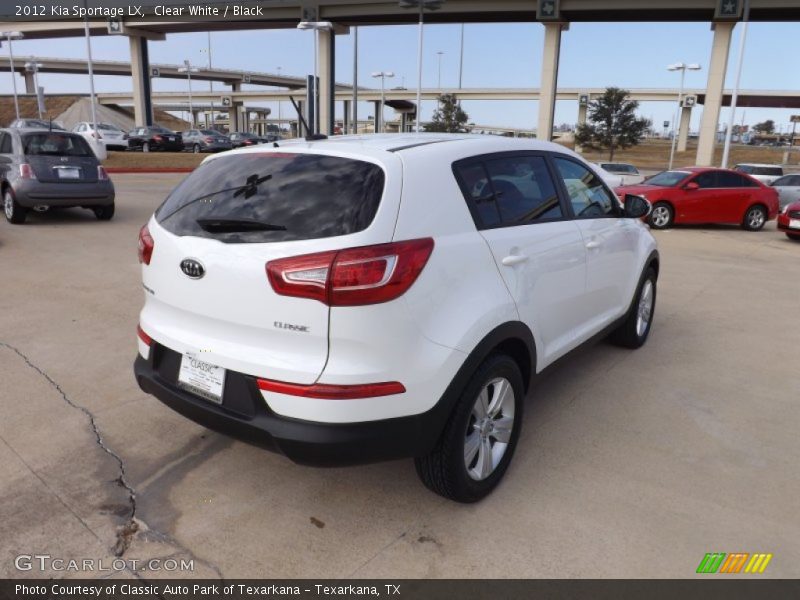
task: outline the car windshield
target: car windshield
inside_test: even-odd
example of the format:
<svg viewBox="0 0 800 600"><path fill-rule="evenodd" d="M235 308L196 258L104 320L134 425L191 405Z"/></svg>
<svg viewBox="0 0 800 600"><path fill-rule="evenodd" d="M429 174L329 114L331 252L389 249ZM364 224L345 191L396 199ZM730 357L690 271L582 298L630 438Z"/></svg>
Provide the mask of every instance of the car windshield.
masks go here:
<svg viewBox="0 0 800 600"><path fill-rule="evenodd" d="M690 172L680 171L665 171L657 174L645 182L648 185L663 187L672 187L678 184L689 176Z"/></svg>
<svg viewBox="0 0 800 600"><path fill-rule="evenodd" d="M118 127L114 126L114 125L102 123L97 123L97 127L99 130L116 132L121 131Z"/></svg>
<svg viewBox="0 0 800 600"><path fill-rule="evenodd" d="M637 169L632 165L616 163L605 163L600 166L605 170L613 173L632 174L638 174Z"/></svg>
<svg viewBox="0 0 800 600"><path fill-rule="evenodd" d="M354 233L366 229L375 217L383 192L385 176L381 167L368 162L332 156L288 153L257 153L214 159L202 164L172 192L156 213L156 218L164 228L176 235L213 238L226 243L256 243L324 238ZM217 227L203 227L208 223L245 222L271 224L267 229L230 231Z"/></svg>
<svg viewBox="0 0 800 600"><path fill-rule="evenodd" d="M224 136L220 133L214 130L201 130L200 132L202 135L216 137L222 137Z"/></svg>
<svg viewBox="0 0 800 600"><path fill-rule="evenodd" d="M94 157L93 153L82 137L73 135L58 133L43 132L43 133L28 134L22 138L25 156L38 155L65 156L88 157Z"/></svg>

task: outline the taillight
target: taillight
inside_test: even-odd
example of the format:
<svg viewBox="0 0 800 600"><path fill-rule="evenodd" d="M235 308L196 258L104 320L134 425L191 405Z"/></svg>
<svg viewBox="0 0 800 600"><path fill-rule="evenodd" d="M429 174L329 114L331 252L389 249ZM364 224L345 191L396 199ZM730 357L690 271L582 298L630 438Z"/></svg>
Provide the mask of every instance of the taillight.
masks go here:
<svg viewBox="0 0 800 600"><path fill-rule="evenodd" d="M138 256L139 262L148 265L150 264L152 255L154 248L154 241L150 233L147 225L144 225L139 232L138 245Z"/></svg>
<svg viewBox="0 0 800 600"><path fill-rule="evenodd" d="M163 140L162 136L158 135L154 135L156 136L153 136L154 141L160 142Z"/></svg>
<svg viewBox="0 0 800 600"><path fill-rule="evenodd" d="M342 385L320 384L305 385L262 379L258 379L257 384L260 390L289 395L319 399L345 400L377 397L404 393L406 389L400 382L386 382L351 385Z"/></svg>
<svg viewBox="0 0 800 600"><path fill-rule="evenodd" d="M99 140L104 138L102 136L102 135L98 133L93 132L91 133L92 137L93 137Z"/></svg>
<svg viewBox="0 0 800 600"><path fill-rule="evenodd" d="M137 325L137 334L140 340L146 344L147 346L151 346L152 342L152 338L145 333L142 329L140 325Z"/></svg>
<svg viewBox="0 0 800 600"><path fill-rule="evenodd" d="M206 137L204 138L203 138L206 143L212 143L216 140L214 138L210 137Z"/></svg>
<svg viewBox="0 0 800 600"><path fill-rule="evenodd" d="M26 163L23 163L19 165L20 178L25 179L34 179L36 178L33 170L30 164Z"/></svg>
<svg viewBox="0 0 800 600"><path fill-rule="evenodd" d="M351 306L383 303L397 298L407 291L417 278L426 264L433 250L434 242L431 238L406 241L304 255L270 261L266 266L267 275L275 292L281 295L314 299L331 306Z"/></svg>
<svg viewBox="0 0 800 600"><path fill-rule="evenodd" d="M98 164L97 171L97 176L99 181L108 181L109 177L107 172L103 166L99 165Z"/></svg>

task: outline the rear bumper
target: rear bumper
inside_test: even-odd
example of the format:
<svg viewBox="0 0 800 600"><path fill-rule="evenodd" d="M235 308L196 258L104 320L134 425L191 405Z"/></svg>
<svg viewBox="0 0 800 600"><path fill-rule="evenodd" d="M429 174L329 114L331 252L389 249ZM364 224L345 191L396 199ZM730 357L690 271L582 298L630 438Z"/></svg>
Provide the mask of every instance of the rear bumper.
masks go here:
<svg viewBox="0 0 800 600"><path fill-rule="evenodd" d="M790 228L789 226L791 218L788 214L781 213L778 217L777 222L777 229L800 235L800 229L794 228Z"/></svg>
<svg viewBox="0 0 800 600"><path fill-rule="evenodd" d="M50 183L35 181L26 181L20 185L19 181L14 187L15 198L20 205L27 207L32 207L38 205L47 205L53 207L95 206L111 205L115 198L115 191L111 181L91 183Z"/></svg>
<svg viewBox="0 0 800 600"><path fill-rule="evenodd" d="M264 401L253 377L228 371L222 405L216 405L176 386L179 355L155 343L147 360L138 355L134 365L134 374L140 388L177 412L203 426L246 442L284 455L296 463L319 466L338 466L368 463L424 455L430 452L438 437L441 424L438 411L407 417L365 422L341 424L320 423L283 417L272 412Z"/></svg>

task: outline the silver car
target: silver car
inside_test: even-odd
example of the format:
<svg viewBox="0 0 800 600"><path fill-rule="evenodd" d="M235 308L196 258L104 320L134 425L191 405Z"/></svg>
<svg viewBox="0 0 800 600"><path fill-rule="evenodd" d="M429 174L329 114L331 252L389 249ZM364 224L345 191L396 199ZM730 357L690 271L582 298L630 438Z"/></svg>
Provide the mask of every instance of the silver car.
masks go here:
<svg viewBox="0 0 800 600"><path fill-rule="evenodd" d="M778 191L780 210L782 211L787 205L800 200L800 174L790 174L776 179L771 185Z"/></svg>
<svg viewBox="0 0 800 600"><path fill-rule="evenodd" d="M83 137L77 134L60 131L6 129L0 131L0 188L2 192L5 217L10 223L23 224L30 209L43 212L52 207L80 207L92 210L98 220L109 220L113 217L115 208L115 189L106 172Z"/></svg>

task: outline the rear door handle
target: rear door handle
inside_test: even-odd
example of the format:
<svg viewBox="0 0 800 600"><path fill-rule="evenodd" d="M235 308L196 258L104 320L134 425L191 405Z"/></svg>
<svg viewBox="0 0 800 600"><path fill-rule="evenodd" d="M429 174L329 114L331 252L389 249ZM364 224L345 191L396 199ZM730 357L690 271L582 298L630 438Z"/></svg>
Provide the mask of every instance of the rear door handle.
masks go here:
<svg viewBox="0 0 800 600"><path fill-rule="evenodd" d="M528 256L522 255L510 255L503 258L501 262L505 266L514 266L525 262L528 260Z"/></svg>
<svg viewBox="0 0 800 600"><path fill-rule="evenodd" d="M594 249L598 248L602 245L600 241L593 240L586 243L585 246L588 249Z"/></svg>

